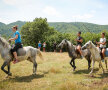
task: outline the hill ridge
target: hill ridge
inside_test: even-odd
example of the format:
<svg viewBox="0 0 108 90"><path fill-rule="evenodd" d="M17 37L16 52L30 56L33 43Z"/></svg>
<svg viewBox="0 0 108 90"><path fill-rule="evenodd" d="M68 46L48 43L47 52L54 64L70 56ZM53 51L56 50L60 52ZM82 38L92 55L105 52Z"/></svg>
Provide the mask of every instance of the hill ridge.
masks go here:
<svg viewBox="0 0 108 90"><path fill-rule="evenodd" d="M86 22L48 22L48 23L50 26L56 28L54 29L60 31L58 32L67 33L74 33L80 31L84 32L88 32L89 30L89 32L98 33L104 30L108 31L108 25L102 25ZM0 33L1 35L5 35L9 36L12 35L11 27L15 25L18 25L19 29L20 30L22 26L27 22L23 21L19 21L21 20L7 24L0 22Z"/></svg>

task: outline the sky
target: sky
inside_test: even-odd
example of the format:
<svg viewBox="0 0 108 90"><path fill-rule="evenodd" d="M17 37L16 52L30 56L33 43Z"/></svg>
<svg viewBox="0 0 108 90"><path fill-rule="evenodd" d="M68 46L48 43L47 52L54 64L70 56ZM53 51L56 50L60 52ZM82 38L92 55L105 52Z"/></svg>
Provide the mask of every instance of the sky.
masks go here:
<svg viewBox="0 0 108 90"><path fill-rule="evenodd" d="M7 24L17 21L33 21L33 19L41 17L43 18L47 18L48 22L87 22L91 23L100 24L104 25L104 24L108 25L108 0L0 0L0 22Z"/></svg>

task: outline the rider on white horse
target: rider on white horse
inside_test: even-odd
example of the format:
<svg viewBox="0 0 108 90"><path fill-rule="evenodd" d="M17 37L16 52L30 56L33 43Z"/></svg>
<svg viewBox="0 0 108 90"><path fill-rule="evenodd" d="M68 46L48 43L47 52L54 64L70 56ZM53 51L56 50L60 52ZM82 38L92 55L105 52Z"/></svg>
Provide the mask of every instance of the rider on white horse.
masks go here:
<svg viewBox="0 0 108 90"><path fill-rule="evenodd" d="M19 31L17 31L17 26L14 26L12 29L12 30L14 33L14 38L10 38L9 41L15 41L15 46L11 49L13 50L11 50L14 56L15 60L13 62L14 64L18 62L17 54L17 50L20 48L22 48L21 39L21 37Z"/></svg>
<svg viewBox="0 0 108 90"><path fill-rule="evenodd" d="M104 61L105 54L106 46L106 41L105 34L104 31L101 35L100 42L95 42L100 45L100 47L102 54L102 61Z"/></svg>
<svg viewBox="0 0 108 90"><path fill-rule="evenodd" d="M82 59L83 57L81 49L82 44L83 40L81 36L81 32L78 32L77 36L78 36L76 40L77 42L77 49L81 56Z"/></svg>

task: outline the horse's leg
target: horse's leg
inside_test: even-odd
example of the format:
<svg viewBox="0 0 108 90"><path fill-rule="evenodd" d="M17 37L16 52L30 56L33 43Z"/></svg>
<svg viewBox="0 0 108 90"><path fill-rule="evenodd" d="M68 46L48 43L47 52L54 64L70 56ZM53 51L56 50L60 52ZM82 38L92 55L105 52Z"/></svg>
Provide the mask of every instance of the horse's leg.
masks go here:
<svg viewBox="0 0 108 90"><path fill-rule="evenodd" d="M86 58L88 61L88 70L89 70L91 66L91 61L93 61L89 58L91 57Z"/></svg>
<svg viewBox="0 0 108 90"><path fill-rule="evenodd" d="M106 68L107 70L107 59L105 59Z"/></svg>
<svg viewBox="0 0 108 90"><path fill-rule="evenodd" d="M3 68L5 68L6 65L7 67L8 62L6 60L1 67L1 71L2 69L7 75L9 72Z"/></svg>
<svg viewBox="0 0 108 90"><path fill-rule="evenodd" d="M104 69L100 60L99 63L102 69L102 73L104 73Z"/></svg>
<svg viewBox="0 0 108 90"><path fill-rule="evenodd" d="M99 68L101 68L100 62L99 64Z"/></svg>
<svg viewBox="0 0 108 90"><path fill-rule="evenodd" d="M88 63L88 71L90 69L91 65L91 60L89 58Z"/></svg>
<svg viewBox="0 0 108 90"><path fill-rule="evenodd" d="M95 61L93 60L92 70L91 70L90 74L92 74L93 73Z"/></svg>
<svg viewBox="0 0 108 90"><path fill-rule="evenodd" d="M70 64L73 68L72 62L74 60L72 59L71 59Z"/></svg>
<svg viewBox="0 0 108 90"><path fill-rule="evenodd" d="M37 69L37 65L36 60L37 59L33 58L33 74L36 74Z"/></svg>
<svg viewBox="0 0 108 90"><path fill-rule="evenodd" d="M71 62L70 60L70 65L74 68L73 71L75 71L76 66L75 65L75 61L74 63L75 58L72 58ZM72 63L73 61L73 65Z"/></svg>
<svg viewBox="0 0 108 90"><path fill-rule="evenodd" d="M74 72L76 68L75 63L75 59L73 59L73 64L74 68L73 70Z"/></svg>
<svg viewBox="0 0 108 90"><path fill-rule="evenodd" d="M70 64L73 68L75 66L71 63L73 62L75 58L72 58L70 62Z"/></svg>
<svg viewBox="0 0 108 90"><path fill-rule="evenodd" d="M34 74L36 74L37 68L37 64L35 60L33 67L34 68L33 73Z"/></svg>
<svg viewBox="0 0 108 90"><path fill-rule="evenodd" d="M8 76L12 76L12 73L10 71L10 62L7 66L8 70Z"/></svg>

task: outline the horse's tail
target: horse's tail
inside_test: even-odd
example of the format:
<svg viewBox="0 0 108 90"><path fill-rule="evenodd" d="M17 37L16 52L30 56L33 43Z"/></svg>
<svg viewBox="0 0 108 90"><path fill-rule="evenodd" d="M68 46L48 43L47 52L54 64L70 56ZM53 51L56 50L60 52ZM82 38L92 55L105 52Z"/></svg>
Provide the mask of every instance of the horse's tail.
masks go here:
<svg viewBox="0 0 108 90"><path fill-rule="evenodd" d="M41 52L39 49L37 49L37 53L42 60L44 60Z"/></svg>

